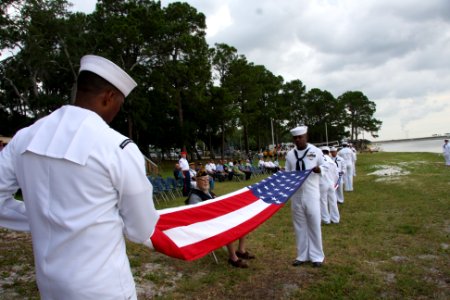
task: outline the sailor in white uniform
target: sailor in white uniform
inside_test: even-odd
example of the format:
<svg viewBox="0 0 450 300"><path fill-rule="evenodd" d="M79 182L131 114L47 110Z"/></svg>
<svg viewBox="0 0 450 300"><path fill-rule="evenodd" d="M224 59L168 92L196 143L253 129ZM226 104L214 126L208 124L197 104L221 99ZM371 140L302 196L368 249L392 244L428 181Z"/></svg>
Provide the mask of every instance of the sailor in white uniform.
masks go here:
<svg viewBox="0 0 450 300"><path fill-rule="evenodd" d="M313 171L303 184L291 198L291 204L293 216L293 223L296 236L297 256L292 265L299 266L309 261L316 267L320 267L324 260L324 255L322 243L320 207L320 198L319 181L322 174L324 161L322 151L311 144L307 143L307 126L300 126L290 130L296 147L288 152L286 156L286 161L285 170L289 171L313 169Z"/></svg>
<svg viewBox="0 0 450 300"><path fill-rule="evenodd" d="M337 167L335 163L329 155L330 149L327 145L320 148L322 150L325 163L324 166L326 170L320 179L320 192L321 214L321 219L324 224L329 224L331 223L338 224L340 220L340 216L337 203L337 199L335 191L335 186L337 182L339 177Z"/></svg>
<svg viewBox="0 0 450 300"><path fill-rule="evenodd" d="M353 173L354 159L355 161L354 155L355 155L353 151L349 148L347 143L343 142L343 148L337 154L345 160L346 170L344 180L344 191L353 191L353 177L354 171Z"/></svg>
<svg viewBox="0 0 450 300"><path fill-rule="evenodd" d="M338 179L338 186L335 192L336 192L337 200L338 204L343 204L344 202L344 194L343 192L344 178L346 170L345 160L341 157L337 155L337 148L335 147L330 147L330 152L332 160L334 161L337 167L338 171L339 178Z"/></svg>
<svg viewBox="0 0 450 300"><path fill-rule="evenodd" d="M445 159L445 162L446 166L450 166L450 144L447 142L450 140L446 139L444 140L443 151L443 155Z"/></svg>
<svg viewBox="0 0 450 300"><path fill-rule="evenodd" d="M357 151L353 144L351 143L348 144L348 145L351 150L352 150L354 155L353 158L353 175L355 178L356 174L356 167L357 155Z"/></svg>
<svg viewBox="0 0 450 300"><path fill-rule="evenodd" d="M137 299L136 290L127 255L124 234L133 242L151 245L150 240L159 217L152 200L152 187L146 176L144 158L136 145L129 139L108 126L122 106L125 98L136 85L135 81L119 67L105 58L88 54L82 58L77 83L77 92L74 105L66 105L29 127L18 132L0 155L0 226L15 230L31 231L35 261L37 285L42 299ZM21 187L24 202L13 199L13 195Z"/></svg>

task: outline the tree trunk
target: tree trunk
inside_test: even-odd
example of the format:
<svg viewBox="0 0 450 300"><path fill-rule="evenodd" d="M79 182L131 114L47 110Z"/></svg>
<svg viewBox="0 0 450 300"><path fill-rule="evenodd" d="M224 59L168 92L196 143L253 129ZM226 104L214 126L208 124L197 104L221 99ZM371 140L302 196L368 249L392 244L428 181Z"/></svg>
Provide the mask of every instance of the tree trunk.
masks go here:
<svg viewBox="0 0 450 300"><path fill-rule="evenodd" d="M221 129L222 133L221 150L221 156L222 160L224 159L224 155L225 139L225 127L223 123L222 122Z"/></svg>
<svg viewBox="0 0 450 300"><path fill-rule="evenodd" d="M243 126L244 138L244 142L245 152L247 155L248 157L249 153L249 148L248 137L248 133L247 126L245 125ZM243 150L241 149L240 149L241 151Z"/></svg>

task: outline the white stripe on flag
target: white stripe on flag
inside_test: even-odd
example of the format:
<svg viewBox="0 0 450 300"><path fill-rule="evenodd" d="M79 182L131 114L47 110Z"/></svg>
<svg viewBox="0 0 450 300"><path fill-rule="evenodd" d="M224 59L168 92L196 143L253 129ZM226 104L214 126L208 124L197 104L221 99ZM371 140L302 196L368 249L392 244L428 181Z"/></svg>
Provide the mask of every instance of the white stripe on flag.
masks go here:
<svg viewBox="0 0 450 300"><path fill-rule="evenodd" d="M222 200L225 198L228 198L241 193L245 192L249 190L246 186L243 188L238 190L234 192L229 193L225 195L217 197L213 199L203 201L195 204L189 205L184 205L176 207L172 207L158 210L158 212L160 215L188 209L190 209L195 206L200 206L205 205Z"/></svg>
<svg viewBox="0 0 450 300"><path fill-rule="evenodd" d="M199 222L186 226L174 227L163 232L180 248L191 244L199 242L210 237L215 236L235 227L257 215L271 205L259 199L252 203L237 210L213 219L201 222Z"/></svg>

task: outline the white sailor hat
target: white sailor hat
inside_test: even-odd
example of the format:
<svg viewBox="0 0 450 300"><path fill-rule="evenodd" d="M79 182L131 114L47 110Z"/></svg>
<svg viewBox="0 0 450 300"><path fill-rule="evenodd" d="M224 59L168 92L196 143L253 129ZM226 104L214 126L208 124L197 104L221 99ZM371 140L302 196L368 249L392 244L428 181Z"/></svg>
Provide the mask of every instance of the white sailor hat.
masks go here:
<svg viewBox="0 0 450 300"><path fill-rule="evenodd" d="M322 145L321 150L330 151L330 148L327 146L323 146Z"/></svg>
<svg viewBox="0 0 450 300"><path fill-rule="evenodd" d="M95 55L86 55L81 58L80 64L80 68L79 72L84 71L89 71L94 73L100 76L106 80L113 85L122 92L125 97L137 86L137 83L123 70L118 66L109 60L105 58Z"/></svg>
<svg viewBox="0 0 450 300"><path fill-rule="evenodd" d="M331 147L330 148L330 152L333 151L337 151L337 148L333 146Z"/></svg>
<svg viewBox="0 0 450 300"><path fill-rule="evenodd" d="M307 132L308 127L306 126L298 126L298 127L291 129L290 132L292 135L293 136L297 136L306 134Z"/></svg>

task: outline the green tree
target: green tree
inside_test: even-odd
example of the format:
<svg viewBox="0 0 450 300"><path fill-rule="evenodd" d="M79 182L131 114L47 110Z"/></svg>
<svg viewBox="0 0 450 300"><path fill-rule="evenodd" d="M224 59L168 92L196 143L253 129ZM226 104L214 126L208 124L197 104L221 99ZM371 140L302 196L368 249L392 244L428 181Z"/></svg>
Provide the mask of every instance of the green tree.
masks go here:
<svg viewBox="0 0 450 300"><path fill-rule="evenodd" d="M306 124L305 108L306 98L306 87L301 80L296 79L285 83L282 88L282 98L281 100L285 109L285 115L287 122L287 127L292 128L296 126Z"/></svg>
<svg viewBox="0 0 450 300"><path fill-rule="evenodd" d="M256 66L259 74L257 84L259 87L260 92L257 101L257 106L253 114L253 118L250 118L250 122L253 126L250 127L250 132L256 139L254 147L258 149L262 147L263 145L272 144L272 131L273 133L273 140L277 145L278 141L278 136L282 130L283 122L285 118L281 93L281 89L283 85L283 78L280 76L276 76L271 72L262 66Z"/></svg>
<svg viewBox="0 0 450 300"><path fill-rule="evenodd" d="M261 97L261 87L258 81L260 78L264 69L260 66L256 66L252 63L248 63L244 57L240 57L232 62L230 65L229 72L224 79L223 86L229 91L233 101L233 105L237 112L238 125L242 127L243 132L244 148L245 152L249 153L249 134L248 130L249 126L256 118L258 107L258 101Z"/></svg>
<svg viewBox="0 0 450 300"><path fill-rule="evenodd" d="M9 1L1 4L2 16L2 28L0 32L3 50L12 54L1 61L0 70L3 79L0 85L0 108L21 121L19 122L11 121L9 129L16 132L15 124L22 127L37 117L47 114L62 104L69 103L71 98L71 90L74 74L66 71L67 61L73 62L71 58L67 56L64 38L67 29L66 19L70 16L67 12L68 2L63 0L56 1ZM6 15L6 10L12 12Z"/></svg>
<svg viewBox="0 0 450 300"><path fill-rule="evenodd" d="M354 140L358 139L358 134L363 130L371 133L371 135L375 137L381 126L382 122L374 118L373 116L376 110L376 104L368 99L361 91L348 91L338 97L338 102L340 102L345 111L344 124L350 128L350 139Z"/></svg>
<svg viewBox="0 0 450 300"><path fill-rule="evenodd" d="M311 140L317 142L325 142L331 140L340 140L345 134L345 127L342 121L343 110L340 104L330 92L314 88L307 92L305 98L306 100L305 105L306 123L310 128L308 129L309 135Z"/></svg>
<svg viewBox="0 0 450 300"><path fill-rule="evenodd" d="M161 26L163 15L159 3L148 0L121 0L117 1L107 0L99 0L96 6L96 10L90 15L87 21L89 28L86 32L85 39L88 46L89 52L104 56L112 60L127 72L138 82L138 87L126 100L121 112L111 125L135 140L144 152L147 152L146 145L150 143L146 133L149 128L148 114L152 107L149 98L149 92L152 88L151 75L152 70L157 61L155 47L161 33Z"/></svg>
<svg viewBox="0 0 450 300"><path fill-rule="evenodd" d="M237 109L233 104L233 99L231 93L224 85L226 78L229 77L231 65L237 60L244 57L237 54L237 49L226 44L215 44L215 48L212 48L210 52L210 57L213 70L213 80L219 83L219 87L211 86L210 90L211 94L211 106L213 110L217 112L215 116L219 126L221 156L222 158L224 157L225 143L227 134L231 134L237 125L237 119L236 114L238 113Z"/></svg>
<svg viewBox="0 0 450 300"><path fill-rule="evenodd" d="M192 148L197 138L198 126L194 120L197 116L196 109L197 105L204 103L203 99L206 95L206 88L211 78L211 67L209 61L209 51L205 36L206 23L204 14L198 13L196 9L185 3L170 3L164 11L164 21L162 31L159 37L158 50L159 65L157 68L159 73L164 74L164 83L163 88L168 97L169 105L176 108L177 113L174 117L178 124L178 129L180 133L177 145L181 147Z"/></svg>

